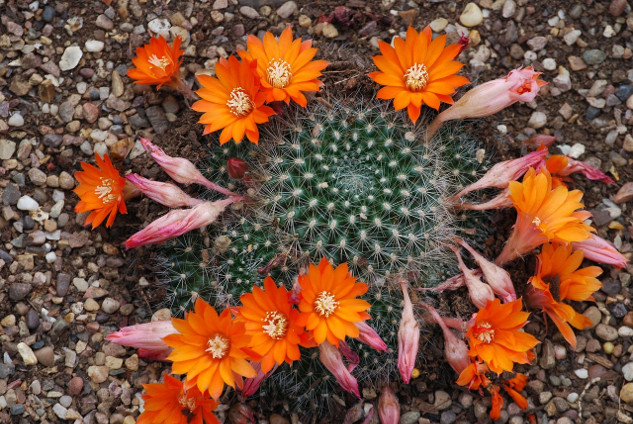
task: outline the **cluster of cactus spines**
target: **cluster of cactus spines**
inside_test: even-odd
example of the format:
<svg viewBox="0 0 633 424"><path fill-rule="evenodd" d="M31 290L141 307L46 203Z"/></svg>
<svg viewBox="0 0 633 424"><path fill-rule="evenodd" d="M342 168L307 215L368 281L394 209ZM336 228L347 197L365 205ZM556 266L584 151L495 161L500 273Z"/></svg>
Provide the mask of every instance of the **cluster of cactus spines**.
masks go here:
<svg viewBox="0 0 633 424"><path fill-rule="evenodd" d="M222 224L207 229L208 234L194 233L166 246L165 275L171 294L169 301L173 311L179 314L192 306L192 296L201 296L219 309L238 304L241 293L251 292L254 285L261 286L267 274L291 290L297 274L310 262L315 263L324 255L334 264L347 262L353 275L370 284L370 290L362 297L371 304L369 325L378 332L389 348L388 353L378 352L354 339L347 342L358 353L360 362L353 372L360 384L377 387L397 375L397 336L402 308L402 293L391 277L403 275L415 286L434 286L450 276L453 255L446 253L443 243L454 233L469 239L459 228L474 227L470 212L457 219L447 199L480 176L483 166L475 157L476 145L473 138L455 126L449 125L429 143L424 142L424 128L413 129L398 113L387 111L387 106L372 102L349 107L338 104L331 108L318 104L288 120L278 119L257 146L249 144L213 146L203 171L209 179L236 192L248 193L249 201L242 210L229 214ZM317 349L303 349L301 359L291 366L283 365L262 384L262 393L279 393L280 398L292 399L297 408L307 410L323 404L322 400L337 383L319 361ZM245 160L250 170L242 181L230 179L225 165L233 156Z"/></svg>

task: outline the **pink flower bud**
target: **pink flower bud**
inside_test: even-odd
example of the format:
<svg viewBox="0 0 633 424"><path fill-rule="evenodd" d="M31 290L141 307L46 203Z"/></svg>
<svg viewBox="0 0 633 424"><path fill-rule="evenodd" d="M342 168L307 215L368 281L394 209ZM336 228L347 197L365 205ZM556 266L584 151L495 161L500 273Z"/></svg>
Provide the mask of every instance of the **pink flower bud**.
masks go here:
<svg viewBox="0 0 633 424"><path fill-rule="evenodd" d="M616 250L616 248L608 241L592 233L589 238L581 242L573 242L572 247L573 251L582 250L585 258L599 263L612 265L618 269L624 268L629 260Z"/></svg>
<svg viewBox="0 0 633 424"><path fill-rule="evenodd" d="M388 349L386 344L381 338L375 330L366 323L366 321L362 321L354 323L359 329L360 333L357 339L362 342L379 351L387 352Z"/></svg>
<svg viewBox="0 0 633 424"><path fill-rule="evenodd" d="M326 340L326 341L319 345L319 358L323 364L335 377L337 381L343 389L355 395L360 399L360 395L357 380L350 373L345 365L340 351Z"/></svg>
<svg viewBox="0 0 633 424"><path fill-rule="evenodd" d="M587 179L599 181L609 184L615 184L615 182L601 171L589 165L584 162L575 160L569 157L568 158L568 165L561 170L556 172L555 176L567 176L573 173L579 172L583 174Z"/></svg>
<svg viewBox="0 0 633 424"><path fill-rule="evenodd" d="M214 202L204 202L190 209L181 209L173 210L161 217L155 220L142 230L133 235L123 243L126 249L132 248L144 245L159 243L176 237L193 230L204 227L214 222L220 214L230 204L243 199L242 197L230 197L230 198Z"/></svg>
<svg viewBox="0 0 633 424"><path fill-rule="evenodd" d="M397 398L388 384L387 384L382 387L378 405L378 413L381 423L387 424L388 423L398 424L400 421L400 406Z"/></svg>
<svg viewBox="0 0 633 424"><path fill-rule="evenodd" d="M453 369L459 374L470 365L471 361L468 354L469 350L465 342L457 337L444 322L442 318L433 307L429 305L424 305L431 314L436 322L442 329L445 339L445 353L447 360Z"/></svg>
<svg viewBox="0 0 633 424"><path fill-rule="evenodd" d="M400 281L404 300L404 306L398 332L398 367L401 377L405 383L409 383L415 364L418 352L420 335L419 325L413 313L413 309L406 282Z"/></svg>
<svg viewBox="0 0 633 424"><path fill-rule="evenodd" d="M249 361L251 365L255 370L257 372L257 376L252 378L247 378L245 379L243 388L241 392L241 395L246 398L251 396L257 392L262 382L270 376L278 368L279 364L275 363L272 369L268 373L264 373L261 369L261 363L257 362Z"/></svg>
<svg viewBox="0 0 633 424"><path fill-rule="evenodd" d="M505 189L509 186L509 182L517 180L525 174L530 167L535 167L543 161L549 152L545 149L532 152L520 158L500 162L496 164L479 180L465 188L452 199L455 200L473 191L493 187Z"/></svg>
<svg viewBox="0 0 633 424"><path fill-rule="evenodd" d="M194 183L202 185L208 188L219 192L228 196L234 196L235 194L228 190L210 181L203 176L193 163L184 158L173 157L169 156L160 148L153 145L148 139L140 137L141 144L150 155L170 177L179 183L187 185Z"/></svg>
<svg viewBox="0 0 633 424"><path fill-rule="evenodd" d="M509 188L505 188L502 192L495 197L489 201L481 204L467 204L469 203L458 204L454 207L457 209L464 210L482 210L503 209L512 207L513 205L510 195Z"/></svg>
<svg viewBox="0 0 633 424"><path fill-rule="evenodd" d="M139 356L149 359L158 360L164 360L173 349L164 343L162 339L171 334L178 333L170 321L154 321L152 322L124 327L117 331L111 333L105 337L106 340L120 345L132 347L139 349Z"/></svg>
<svg viewBox="0 0 633 424"><path fill-rule="evenodd" d="M230 409L228 414L229 420L232 424L256 424L256 422L253 411L246 404L242 403L235 403Z"/></svg>
<svg viewBox="0 0 633 424"><path fill-rule="evenodd" d="M477 308L485 308L489 300L491 301L495 298L493 290L489 285L482 282L464 263L458 248L453 247L452 249L455 253L457 257L460 269L463 273L466 285L468 289L471 300Z"/></svg>
<svg viewBox="0 0 633 424"><path fill-rule="evenodd" d="M183 207L190 207L204 202L201 200L190 197L174 184L149 180L136 174L131 174L126 176L126 179L136 186L143 194L155 201L170 208Z"/></svg>
<svg viewBox="0 0 633 424"><path fill-rule="evenodd" d="M498 296L505 302L511 302L517 299L516 293L509 272L489 261L465 242L463 239L455 239L455 241L470 252L481 269L487 282L497 296Z"/></svg>
<svg viewBox="0 0 633 424"><path fill-rule="evenodd" d="M239 180L243 178L245 174L248 170L248 164L243 160L239 158L230 158L227 162L227 172L232 179Z"/></svg>

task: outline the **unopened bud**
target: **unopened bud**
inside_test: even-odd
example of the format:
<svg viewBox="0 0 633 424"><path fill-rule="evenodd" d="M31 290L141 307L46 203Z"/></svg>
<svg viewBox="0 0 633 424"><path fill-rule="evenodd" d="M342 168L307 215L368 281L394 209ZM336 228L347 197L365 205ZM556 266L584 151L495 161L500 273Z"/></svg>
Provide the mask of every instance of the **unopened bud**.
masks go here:
<svg viewBox="0 0 633 424"><path fill-rule="evenodd" d="M248 164L243 160L239 158L230 158L227 162L227 172L232 179L239 180L243 178L245 174L248 170Z"/></svg>

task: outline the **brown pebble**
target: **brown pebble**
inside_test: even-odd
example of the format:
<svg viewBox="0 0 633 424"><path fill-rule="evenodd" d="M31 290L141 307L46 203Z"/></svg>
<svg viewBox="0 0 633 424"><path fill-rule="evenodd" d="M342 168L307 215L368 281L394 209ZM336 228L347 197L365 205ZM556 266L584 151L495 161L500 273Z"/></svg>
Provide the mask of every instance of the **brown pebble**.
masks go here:
<svg viewBox="0 0 633 424"><path fill-rule="evenodd" d="M81 392L83 388L84 382L82 378L80 377L74 377L69 381L68 386L69 393L74 396L79 395Z"/></svg>
<svg viewBox="0 0 633 424"><path fill-rule="evenodd" d="M625 316L623 319L623 323L628 327L633 327L633 311L629 311Z"/></svg>

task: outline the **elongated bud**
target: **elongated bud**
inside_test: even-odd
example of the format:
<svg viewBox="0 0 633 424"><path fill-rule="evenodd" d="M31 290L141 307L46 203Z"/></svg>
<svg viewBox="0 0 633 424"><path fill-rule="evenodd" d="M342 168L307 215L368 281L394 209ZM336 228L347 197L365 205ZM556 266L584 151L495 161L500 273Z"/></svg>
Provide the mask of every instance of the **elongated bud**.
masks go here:
<svg viewBox="0 0 633 424"><path fill-rule="evenodd" d="M511 302L517 299L516 293L509 272L489 261L465 242L463 239L455 239L456 242L469 251L481 269L487 282L497 296L498 296L505 302Z"/></svg>
<svg viewBox="0 0 633 424"><path fill-rule="evenodd" d="M150 155L172 179L182 184L188 185L194 183L202 185L208 188L219 192L228 196L234 196L235 194L228 190L206 179L196 167L195 165L185 158L172 157L167 155L162 149L153 145L148 139L140 137L141 144Z"/></svg>
<svg viewBox="0 0 633 424"><path fill-rule="evenodd" d="M230 204L243 199L240 197L230 197L230 198L215 202L204 202L190 209L181 209L173 210L162 217L155 220L142 230L136 233L123 243L126 249L132 248L144 245L159 243L179 236L193 230L204 227L214 222L222 211Z"/></svg>
<svg viewBox="0 0 633 424"><path fill-rule="evenodd" d="M140 350L138 353L140 357L157 360L164 360L173 349L165 344L162 339L171 334L178 333L170 321L156 321L147 323L123 327L118 331L112 332L104 338L113 343L125 346L134 347Z"/></svg>
<svg viewBox="0 0 633 424"><path fill-rule="evenodd" d="M485 308L488 302L494 300L494 293L491 287L480 280L464 263L458 248L452 248L457 257L460 269L464 275L465 282L468 289L471 300L477 308Z"/></svg>
<svg viewBox="0 0 633 424"><path fill-rule="evenodd" d="M616 248L608 241L592 233L587 240L580 242L574 242L572 245L573 251L582 250L585 258L599 263L612 265L618 269L624 268L629 260L616 250Z"/></svg>
<svg viewBox="0 0 633 424"><path fill-rule="evenodd" d="M479 180L465 188L452 199L455 200L473 191L492 187L504 189L508 187L510 181L515 181L525 174L530 167L536 167L544 160L548 153L547 149L542 149L530 153L520 158L500 162L496 164Z"/></svg>
<svg viewBox="0 0 633 424"><path fill-rule="evenodd" d="M183 207L191 207L204 202L202 200L193 198L189 196L174 184L149 180L136 174L126 175L126 179L133 184L145 195L155 201L170 208Z"/></svg>
<svg viewBox="0 0 633 424"><path fill-rule="evenodd" d="M404 300L404 305L398 333L398 368L403 381L408 384L411 378L418 352L420 335L419 325L414 315L412 303L408 291L406 282L400 281Z"/></svg>
<svg viewBox="0 0 633 424"><path fill-rule="evenodd" d="M327 340L319 345L319 358L323 364L335 377L337 381L343 389L355 395L360 399L360 395L357 381L348 370L343 361L342 356L338 349L332 345Z"/></svg>
<svg viewBox="0 0 633 424"><path fill-rule="evenodd" d="M357 339L362 342L379 351L387 352L388 349L386 344L374 329L368 325L365 321L353 323L359 328L360 333Z"/></svg>
<svg viewBox="0 0 633 424"><path fill-rule="evenodd" d="M241 180L244 176L248 169L248 164L243 160L239 158L230 158L227 162L227 172L232 179Z"/></svg>
<svg viewBox="0 0 633 424"><path fill-rule="evenodd" d="M378 405L378 413L381 423L386 424L398 424L400 421L400 406L397 398L391 389L391 387L387 384L382 387Z"/></svg>
<svg viewBox="0 0 633 424"><path fill-rule="evenodd" d="M260 386L262 382L275 372L279 365L276 362L273 367L269 372L265 373L261 370L261 363L257 362L249 361L251 365L255 370L257 372L257 376L252 378L246 378L244 381L244 385L240 395L247 398L253 395L258 391Z"/></svg>
<svg viewBox="0 0 633 424"><path fill-rule="evenodd" d="M445 353L447 360L453 369L459 374L460 374L470 365L471 361L468 354L469 350L465 342L457 337L444 322L442 318L433 307L429 305L424 305L431 314L436 322L441 328L443 332L445 340Z"/></svg>
<svg viewBox="0 0 633 424"><path fill-rule="evenodd" d="M505 188L502 192L495 197L489 201L481 204L468 204L466 203L462 204L458 203L455 207L456 209L465 210L476 210L483 211L481 210L503 209L512 207L513 205L510 195L509 188Z"/></svg>

